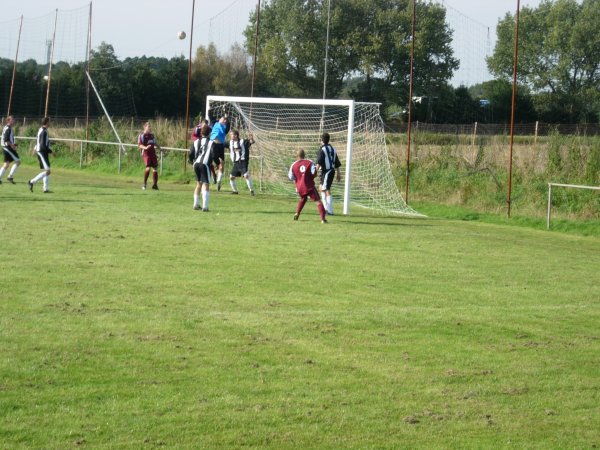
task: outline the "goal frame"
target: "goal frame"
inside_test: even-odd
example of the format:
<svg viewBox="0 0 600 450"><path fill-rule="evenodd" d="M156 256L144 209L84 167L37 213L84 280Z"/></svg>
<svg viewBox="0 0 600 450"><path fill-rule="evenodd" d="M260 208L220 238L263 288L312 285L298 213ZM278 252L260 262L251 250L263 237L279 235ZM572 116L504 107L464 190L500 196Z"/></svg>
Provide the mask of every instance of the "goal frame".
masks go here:
<svg viewBox="0 0 600 450"><path fill-rule="evenodd" d="M348 120L347 135L346 158L344 183L343 206L343 214L348 216L349 212L351 179L353 135L355 106L357 102L351 100L304 99L290 98L247 97L235 96L227 96L207 95L205 116L207 119L211 101L230 102L242 102L251 104L275 104L329 106L344 106L348 107ZM370 102L362 102L365 104L370 104L381 105L381 103Z"/></svg>

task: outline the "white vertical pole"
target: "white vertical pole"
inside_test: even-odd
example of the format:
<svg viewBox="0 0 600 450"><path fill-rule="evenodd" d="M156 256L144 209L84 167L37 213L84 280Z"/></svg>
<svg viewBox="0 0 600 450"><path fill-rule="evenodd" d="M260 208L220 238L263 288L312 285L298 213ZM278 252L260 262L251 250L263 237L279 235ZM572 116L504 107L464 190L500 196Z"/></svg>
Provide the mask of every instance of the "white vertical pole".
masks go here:
<svg viewBox="0 0 600 450"><path fill-rule="evenodd" d="M538 132L539 121L536 121L535 124L534 144L534 145L537 144Z"/></svg>
<svg viewBox="0 0 600 450"><path fill-rule="evenodd" d="M354 114L355 102L351 101L349 105L348 122L347 142L346 157L346 164L344 185L344 193L343 214L348 216L349 212L350 195L351 177L352 151L354 119Z"/></svg>
<svg viewBox="0 0 600 450"><path fill-rule="evenodd" d="M552 190L552 183L548 183L548 198L547 217L547 228L549 231L550 227L551 216Z"/></svg>

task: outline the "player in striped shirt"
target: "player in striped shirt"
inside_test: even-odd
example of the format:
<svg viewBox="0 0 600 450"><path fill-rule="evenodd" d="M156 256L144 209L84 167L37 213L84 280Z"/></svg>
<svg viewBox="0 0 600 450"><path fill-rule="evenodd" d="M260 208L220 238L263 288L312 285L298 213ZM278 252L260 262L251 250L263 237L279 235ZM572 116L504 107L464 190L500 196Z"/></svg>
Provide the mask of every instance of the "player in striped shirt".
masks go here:
<svg viewBox="0 0 600 450"><path fill-rule="evenodd" d="M325 132L321 137L321 147L318 154L317 161L317 170L320 170L321 174L321 183L320 187L321 193L321 198L328 215L333 215L331 188L335 175L337 181L340 182L340 173L339 168L341 165L334 147L329 144L330 140L330 134Z"/></svg>
<svg viewBox="0 0 600 450"><path fill-rule="evenodd" d="M31 192L33 192L33 188L34 184L41 179L43 180L43 193L50 193L49 186L49 177L51 173L49 155L52 151L50 147L49 134L48 136L49 117L44 117L42 121L42 125L38 131L35 149L39 163L40 168L43 169L36 177L28 181L28 185Z"/></svg>
<svg viewBox="0 0 600 450"><path fill-rule="evenodd" d="M230 155L233 166L230 176L230 183L232 190L232 194L238 194L238 191L235 179L240 176L244 177L251 195L254 196L253 184L249 174L250 146L255 142L252 136L250 134L249 139L244 139L240 140L239 132L235 129L232 133L232 138L229 143Z"/></svg>
<svg viewBox="0 0 600 450"><path fill-rule="evenodd" d="M10 183L15 184L13 177L21 162L18 154L16 150L17 145L14 138L13 126L15 122L13 116L8 116L6 119L5 125L2 132L1 141L4 157L4 163L0 169L0 184L2 184L2 177L11 163L13 164L7 178Z"/></svg>
<svg viewBox="0 0 600 450"><path fill-rule="evenodd" d="M213 148L209 143L210 127L205 124L201 130L201 138L194 141L193 148L193 156L191 153L189 158L193 160L193 166L197 182L194 192L194 199L193 210L201 210L205 212L209 211L208 207L210 194L210 166L214 157L212 152ZM202 198L202 208L200 205L200 195Z"/></svg>

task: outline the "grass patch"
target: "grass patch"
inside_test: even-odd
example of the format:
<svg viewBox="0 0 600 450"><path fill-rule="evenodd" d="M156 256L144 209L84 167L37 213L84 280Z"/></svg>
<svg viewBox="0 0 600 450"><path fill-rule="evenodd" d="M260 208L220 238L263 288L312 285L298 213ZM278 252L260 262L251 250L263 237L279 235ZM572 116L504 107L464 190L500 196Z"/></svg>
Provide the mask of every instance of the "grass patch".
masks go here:
<svg viewBox="0 0 600 450"><path fill-rule="evenodd" d="M54 194L30 193L22 181L38 171L24 166L17 173L18 185L0 185L1 225L4 237L3 286L0 307L0 440L5 448L236 448L588 448L600 445L599 421L600 286L597 281L600 252L599 237L557 233L478 220L408 219L369 216L359 211L350 216L333 216L329 225L321 225L312 203L298 222L291 221L296 199L260 195L213 193L210 214L192 211L192 186L163 181L160 192L141 192L139 179L57 169L51 178Z"/></svg>

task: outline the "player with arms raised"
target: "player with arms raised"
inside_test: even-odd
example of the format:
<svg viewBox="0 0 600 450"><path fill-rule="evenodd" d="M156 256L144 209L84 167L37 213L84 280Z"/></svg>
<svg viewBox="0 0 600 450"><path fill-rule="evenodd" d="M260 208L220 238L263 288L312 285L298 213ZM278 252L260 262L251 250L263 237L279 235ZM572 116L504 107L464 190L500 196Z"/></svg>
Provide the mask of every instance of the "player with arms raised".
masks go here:
<svg viewBox="0 0 600 450"><path fill-rule="evenodd" d="M190 162L192 162L197 182L194 192L194 199L193 210L201 210L205 212L209 211L208 206L210 194L210 167L213 158L212 149L208 144L210 132L210 127L204 123L201 130L201 138L196 140L193 145L190 155ZM202 198L202 207L200 207L200 195Z"/></svg>
<svg viewBox="0 0 600 450"><path fill-rule="evenodd" d="M300 197L293 219L298 220L301 212L305 205L308 198L317 203L317 208L319 212L321 223L327 223L325 216L325 209L319 198L315 185L314 179L318 173L314 164L311 160L305 159L305 151L301 149L296 154L296 160L291 166L289 170L288 176L290 180L295 182L296 189Z"/></svg>

